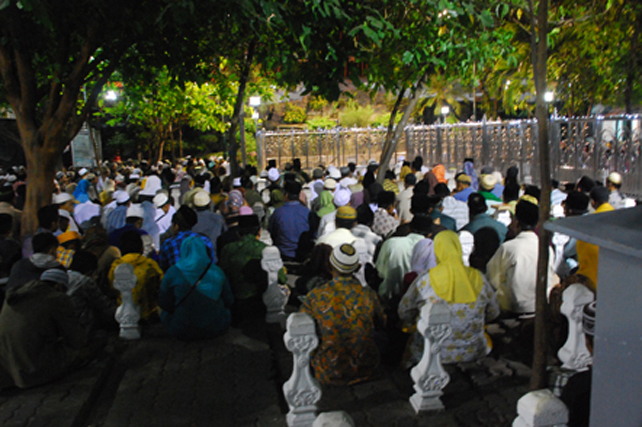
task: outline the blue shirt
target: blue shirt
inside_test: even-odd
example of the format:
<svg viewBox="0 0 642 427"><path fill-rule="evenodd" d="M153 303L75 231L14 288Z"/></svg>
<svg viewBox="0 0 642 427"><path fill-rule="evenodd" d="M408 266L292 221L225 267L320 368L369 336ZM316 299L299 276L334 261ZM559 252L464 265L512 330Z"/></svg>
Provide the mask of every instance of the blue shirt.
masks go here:
<svg viewBox="0 0 642 427"><path fill-rule="evenodd" d="M468 231L473 234L478 230L485 227L489 227L495 230L499 236L500 244L504 242L506 235L507 231L507 227L503 224L497 221L487 214L483 213L475 216L471 219L469 223L460 230Z"/></svg>
<svg viewBox="0 0 642 427"><path fill-rule="evenodd" d="M163 242L159 255L159 264L162 270L166 271L180 259L180 251L182 242L188 237L195 235L201 238L205 244L209 256L211 256L213 263L217 263L216 255L212 243L208 237L194 232L190 230L180 232L175 236L171 237Z"/></svg>
<svg viewBox="0 0 642 427"><path fill-rule="evenodd" d="M118 206L107 215L106 220L106 230L108 234L109 234L116 230L121 228L125 225L126 221L126 216L128 207L125 205Z"/></svg>
<svg viewBox="0 0 642 427"><path fill-rule="evenodd" d="M453 196L456 200L464 202L468 202L467 201L469 197L474 191L471 185L463 190L454 194Z"/></svg>
<svg viewBox="0 0 642 427"><path fill-rule="evenodd" d="M309 220L310 210L297 201L289 201L282 206L276 209L270 218L268 226L268 230L275 245L279 248L281 255L286 257L295 258L301 234L305 232L309 231Z"/></svg>

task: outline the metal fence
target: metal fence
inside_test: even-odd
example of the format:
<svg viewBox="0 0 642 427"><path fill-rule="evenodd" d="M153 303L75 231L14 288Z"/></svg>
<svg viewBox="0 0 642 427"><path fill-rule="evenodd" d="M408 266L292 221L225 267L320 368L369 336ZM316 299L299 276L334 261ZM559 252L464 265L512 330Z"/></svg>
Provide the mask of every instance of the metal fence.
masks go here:
<svg viewBox="0 0 642 427"><path fill-rule="evenodd" d="M425 126L408 126L397 146L393 161L403 154L409 160L420 154L427 165L441 163L448 168L460 169L464 158L471 157L477 166L489 165L503 172L511 165L519 166L521 179L540 183L537 136L538 128L536 120L514 120L509 121L444 124ZM557 117L550 119L549 136L551 155L551 168L553 177L561 181L574 181L584 174L601 181L610 171L619 171L623 176L623 192L642 197L641 116L622 116L567 118ZM385 129L379 128L329 129L331 130L259 132L260 159L273 160L280 166L294 158L300 158L303 168L310 169L319 164L330 165L344 165L350 162L365 164L371 159L379 160L385 137Z"/></svg>

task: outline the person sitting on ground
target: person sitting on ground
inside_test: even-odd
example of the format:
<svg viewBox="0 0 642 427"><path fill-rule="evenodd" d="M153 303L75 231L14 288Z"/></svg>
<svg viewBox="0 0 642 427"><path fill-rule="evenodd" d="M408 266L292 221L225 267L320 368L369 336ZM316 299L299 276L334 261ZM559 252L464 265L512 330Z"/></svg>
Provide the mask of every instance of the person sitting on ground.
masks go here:
<svg viewBox="0 0 642 427"><path fill-rule="evenodd" d="M121 257L121 252L117 247L109 244L107 234L102 225L98 224L88 228L83 237L83 242L82 249L89 251L96 256L98 260L97 269L95 273L96 284L102 292L112 300L116 300L118 295L118 291L112 289L109 281L108 276L112 263L117 259Z"/></svg>
<svg viewBox="0 0 642 427"><path fill-rule="evenodd" d="M208 253L212 259L216 259L212 243L208 237L193 232L192 229L196 224L198 220L197 214L189 206L182 205L172 218L172 224L170 228L172 236L166 239L163 244L159 253L159 265L165 272L180 259L180 248L183 240L190 236L195 235L202 239L208 249Z"/></svg>
<svg viewBox="0 0 642 427"><path fill-rule="evenodd" d="M193 201L198 220L192 231L208 237L214 246L215 248L218 237L227 230L227 227L223 216L211 210L211 199L209 194L205 190L200 190L193 196ZM216 262L216 258L214 258L214 262Z"/></svg>
<svg viewBox="0 0 642 427"><path fill-rule="evenodd" d="M332 246L318 242L313 248L308 261L302 270L302 274L296 281L295 286L300 295L305 295L312 290L331 281L333 277L330 262L330 258L333 248Z"/></svg>
<svg viewBox="0 0 642 427"><path fill-rule="evenodd" d="M38 233L33 238L32 243L34 254L30 257L21 259L14 264L11 270L7 284L7 288L10 288L22 285L33 280L37 280L44 271L51 269L60 269L64 271L66 270L56 259L56 255L59 244L58 240L52 233Z"/></svg>
<svg viewBox="0 0 642 427"><path fill-rule="evenodd" d="M109 299L98 287L93 277L98 267L98 261L95 255L89 251L81 250L77 250L68 271L68 282L66 290L66 294L70 297L74 306L76 315L84 329L89 334L101 329L115 329L117 325L114 317L117 306L114 300Z"/></svg>
<svg viewBox="0 0 642 427"><path fill-rule="evenodd" d="M491 174L486 174L481 177L479 193L483 196L486 201L491 202L501 202L501 199L495 195L493 191L497 183L497 180L495 176Z"/></svg>
<svg viewBox="0 0 642 427"><path fill-rule="evenodd" d="M599 255L599 247L595 245L579 240L576 245L579 267L576 274L584 276L590 280L586 282L586 286L594 292L596 291L597 287ZM606 212L615 210L608 202L609 198L609 191L606 187L600 186L595 186L590 193L591 205L594 210L594 214L598 214Z"/></svg>
<svg viewBox="0 0 642 427"><path fill-rule="evenodd" d="M458 172L455 177L456 186L453 192L453 197L457 200L461 202L467 202L469 195L475 192L471 185L471 178L464 172Z"/></svg>
<svg viewBox="0 0 642 427"><path fill-rule="evenodd" d="M64 292L68 279L67 273L60 269L47 269L38 278L8 289L0 316L0 388L15 386L22 388L34 387L56 379L68 373L79 361L81 350L86 342L86 334L75 314L71 299Z"/></svg>
<svg viewBox="0 0 642 427"><path fill-rule="evenodd" d="M469 262L470 266L475 268L486 275L488 261L492 258L500 246L500 241L496 231L492 228L488 227L483 227L475 232L474 237L474 247L469 257Z"/></svg>
<svg viewBox="0 0 642 427"><path fill-rule="evenodd" d="M568 409L569 415L567 427L589 427L590 421L591 394L592 376L592 365L586 370L576 373L570 377L564 386L560 398ZM585 305L582 311L582 328L585 334L585 340L588 351L593 355L594 349L595 320L596 314L596 301Z"/></svg>
<svg viewBox="0 0 642 427"><path fill-rule="evenodd" d="M497 296L502 310L508 313L520 315L525 314L531 314L535 312L535 293L537 277L537 268L539 248L539 239L534 230L537 225L539 217L539 209L534 198L522 199L516 204L516 215L511 227L516 237L501 244L494 256L487 263L487 276L489 281L497 291ZM550 248L549 253L548 278L548 290L553 286L556 275L553 270L553 252Z"/></svg>
<svg viewBox="0 0 642 427"><path fill-rule="evenodd" d="M131 203L130 197L128 193L124 191L118 191L113 194L116 196L116 207L106 215L104 226L109 236L114 231L126 225L127 211Z"/></svg>
<svg viewBox="0 0 642 427"><path fill-rule="evenodd" d="M13 187L10 185L7 184L0 186L0 214L9 214L13 219L13 223L10 237L17 242L20 242L20 234L22 215L22 211L16 209L14 204L15 194Z"/></svg>
<svg viewBox="0 0 642 427"><path fill-rule="evenodd" d="M317 234L317 238L320 238L336 230L337 228L336 222L337 210L342 207L346 207L350 203L351 192L346 188L339 188L334 192L333 199L333 205L337 208L320 218ZM314 219L314 216L310 217Z"/></svg>
<svg viewBox="0 0 642 427"><path fill-rule="evenodd" d="M399 220L394 209L395 194L390 191L383 191L378 194L377 199L378 207L374 214L374 218L372 228L371 230L383 238L385 238L393 234L399 225Z"/></svg>
<svg viewBox="0 0 642 427"><path fill-rule="evenodd" d="M385 191L389 191L393 192L396 196L399 192L399 187L395 184L396 178L395 172L391 170L387 170L385 174L385 176L384 180L382 184Z"/></svg>
<svg viewBox="0 0 642 427"><path fill-rule="evenodd" d="M304 233L309 234L310 230L310 222L309 224L310 211L299 202L299 194L301 190L301 185L295 181L291 181L286 183L284 188L286 201L283 206L276 209L269 220L268 229L275 245L279 248L283 261L289 261L296 260L303 247L300 248L300 243L306 246L310 243L304 242L300 242ZM307 239L304 235L303 239Z"/></svg>
<svg viewBox="0 0 642 427"><path fill-rule="evenodd" d="M170 267L163 279L158 300L159 305L162 310L160 315L163 325L172 335L181 340L190 341L218 336L229 328L231 319L230 308L234 300L230 286L225 274L220 268L213 263L202 240L197 236L190 236L182 241L180 259L174 265Z"/></svg>
<svg viewBox="0 0 642 427"><path fill-rule="evenodd" d="M491 346L484 332L485 323L499 316L499 308L494 290L477 269L464 266L460 241L456 233L448 230L440 233L433 239L437 265L419 276L404 295L399 305L398 312L408 331L415 331L419 313L428 300L433 303L442 301L447 304L452 314L452 322L453 334L442 343L440 354L443 363L470 362L485 356L491 351ZM415 333L408 350L404 366L409 367L417 363L423 353L423 337Z"/></svg>
<svg viewBox="0 0 642 427"><path fill-rule="evenodd" d="M81 245L81 237L79 233L74 231L69 231L59 235L57 238L60 244L57 250L56 258L65 268L69 268L72 262L74 254L76 250L80 249Z"/></svg>
<svg viewBox="0 0 642 427"><path fill-rule="evenodd" d="M120 237L119 246L121 248L122 256L113 262L109 275L109 280L113 288L115 268L121 264L127 263L132 265L138 282L132 291L133 300L141 308L141 319L145 320L149 319L154 321L157 314L158 299L158 295L163 274L163 272L155 261L143 255L143 242L141 237L137 231L132 230L124 232Z"/></svg>
<svg viewBox="0 0 642 427"><path fill-rule="evenodd" d="M59 215L57 206L52 204L53 205L47 205L39 208L37 212L38 226L34 235L42 233L49 233L54 234L59 228ZM35 253L32 243L33 236L27 236L23 243L22 250L23 258L27 258Z"/></svg>
<svg viewBox="0 0 642 427"><path fill-rule="evenodd" d="M267 275L261 267L262 251L267 245L259 240L261 231L259 220L256 215L241 215L239 219L237 232L239 236L239 240L226 244L222 251L219 264L228 278L235 301L232 307L232 323L236 325L243 320L251 318L256 319L265 317L265 305L261 297L267 286ZM285 272L282 268L279 272L279 282L284 284L288 281Z"/></svg>
<svg viewBox="0 0 642 427"><path fill-rule="evenodd" d="M453 231L457 231L457 224L455 219L443 213L443 199L448 196L450 192L446 184L442 183L438 183L434 189L435 195L429 197L430 205L430 215L434 223L442 226L446 229Z"/></svg>
<svg viewBox="0 0 642 427"><path fill-rule="evenodd" d="M376 378L380 359L379 353L374 339L375 327L385 324L385 316L381 305L375 292L368 287L364 287L352 274L360 267L358 253L352 245L344 244L334 248L330 257L333 279L326 284L316 288L308 293L301 308L301 312L309 314L315 320L320 334L320 345L312 354L311 363L316 377L323 385L350 385Z"/></svg>
<svg viewBox="0 0 642 427"><path fill-rule="evenodd" d="M144 249L143 254L148 257L153 258L157 257L156 253L156 249L153 243L152 237L144 230L142 228L145 212L140 204L132 204L127 208L126 217L126 222L124 226L114 231L109 234L109 243L114 246L118 247L120 241L120 237L124 232L131 231L135 231L140 235L144 245Z"/></svg>
<svg viewBox="0 0 642 427"><path fill-rule="evenodd" d="M476 231L482 228L487 227L493 228L497 233L500 239L500 243L504 241L508 230L505 225L495 220L489 215L486 212L488 208L484 196L479 193L473 193L469 198L467 204L468 204L469 212L470 222L460 230L468 231L474 235Z"/></svg>
<svg viewBox="0 0 642 427"><path fill-rule="evenodd" d="M11 238L13 223L13 218L10 214L4 213L0 213L0 288L4 287L8 281L9 275L14 264L18 262L22 257L20 244Z"/></svg>
<svg viewBox="0 0 642 427"><path fill-rule="evenodd" d="M503 203L491 206L496 209L493 215L493 219L494 219L508 227L512 221L515 213L515 207L519 198L520 187L516 185L509 183L504 188L502 195Z"/></svg>
<svg viewBox="0 0 642 427"><path fill-rule="evenodd" d="M412 214L410 211L411 203L411 199L413 195L413 191L416 183L417 183L417 179L415 174L409 173L404 177L404 190L400 192L396 196L396 207L399 214L399 220L401 224L409 223L412 219Z"/></svg>
<svg viewBox="0 0 642 427"><path fill-rule="evenodd" d="M622 183L622 177L619 173L615 172L611 172L608 176L606 182L606 187L610 192L608 203L615 209L620 209L625 207L625 202L624 198L620 192L620 190Z"/></svg>
<svg viewBox="0 0 642 427"><path fill-rule="evenodd" d="M163 234L171 227L171 220L176 210L170 201L170 197L164 192L158 192L153 199L153 203L156 209L155 221L158 226L161 243L163 243Z"/></svg>

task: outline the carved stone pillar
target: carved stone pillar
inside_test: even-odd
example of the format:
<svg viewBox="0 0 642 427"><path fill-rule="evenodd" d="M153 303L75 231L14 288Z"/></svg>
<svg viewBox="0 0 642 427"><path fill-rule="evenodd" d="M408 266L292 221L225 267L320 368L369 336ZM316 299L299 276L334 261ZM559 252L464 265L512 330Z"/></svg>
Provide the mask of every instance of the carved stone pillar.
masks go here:
<svg viewBox="0 0 642 427"><path fill-rule="evenodd" d="M462 249L462 255L463 261L465 266L469 266L469 258L474 248L474 238L473 234L465 230L459 232L459 236L460 242Z"/></svg>
<svg viewBox="0 0 642 427"><path fill-rule="evenodd" d="M564 404L559 398L555 397L551 391L546 389L529 392L518 400L517 410L518 416L514 421L512 427L565 427L568 420L568 410Z"/></svg>
<svg viewBox="0 0 642 427"><path fill-rule="evenodd" d="M562 300L561 311L568 320L568 337L564 345L558 352L558 357L563 363L562 368L579 371L584 370L592 363L592 357L586 345L585 336L582 326L583 307L594 300L594 294L582 284L572 284L562 293Z"/></svg>
<svg viewBox="0 0 642 427"><path fill-rule="evenodd" d="M287 320L287 328L284 338L286 348L293 353L293 371L291 377L283 386L284 397L290 408L286 418L289 427L311 427L315 420L317 407L316 403L321 399L321 389L319 383L312 375L310 367L310 354L317 346L319 342L315 329L315 324L312 317L304 313L292 313Z"/></svg>
<svg viewBox="0 0 642 427"><path fill-rule="evenodd" d="M423 411L440 410L445 409L440 399L443 389L451 379L441 364L440 355L441 346L444 340L452 334L451 319L451 311L444 302L434 303L428 302L422 307L417 326L418 332L424 336L424 352L420 361L411 371L411 377L414 381L415 393L410 397L410 402L417 413Z"/></svg>
<svg viewBox="0 0 642 427"><path fill-rule="evenodd" d="M266 323L283 323L285 319L284 309L290 294L290 290L285 286L278 284L278 273L283 265L278 248L274 246L268 246L262 250L262 259L261 263L262 269L268 273L268 286L262 297L267 310L266 317Z"/></svg>
<svg viewBox="0 0 642 427"><path fill-rule="evenodd" d="M137 279L134 273L134 267L130 264L124 263L117 266L114 272L114 281L113 285L121 294L121 305L116 309L115 318L120 325L120 337L128 340L140 339L140 330L138 324L140 317L140 307L136 305L133 299L132 290L137 285Z"/></svg>

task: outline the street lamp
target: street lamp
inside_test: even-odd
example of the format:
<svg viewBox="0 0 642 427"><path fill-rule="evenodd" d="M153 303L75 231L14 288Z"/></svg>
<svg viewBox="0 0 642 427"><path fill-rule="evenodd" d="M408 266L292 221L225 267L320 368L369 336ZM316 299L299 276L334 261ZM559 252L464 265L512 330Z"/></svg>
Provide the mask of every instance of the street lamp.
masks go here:
<svg viewBox="0 0 642 427"><path fill-rule="evenodd" d="M263 152L260 139L258 135L258 125L259 115L258 108L261 103L261 96L251 96L249 99L249 104L253 109L252 119L254 120L255 128L255 136L257 156L257 163L259 167L259 170L263 170Z"/></svg>
<svg viewBox="0 0 642 427"><path fill-rule="evenodd" d="M116 101L118 98L118 94L116 91L112 90L108 90L105 95L104 98L105 100L110 101Z"/></svg>
<svg viewBox="0 0 642 427"><path fill-rule="evenodd" d="M547 104L547 109L550 113L550 105L553 103L554 99L554 92L552 91L546 91L544 95L544 99Z"/></svg>
<svg viewBox="0 0 642 427"><path fill-rule="evenodd" d="M441 108L442 122L445 123L445 117L449 114L450 110L449 106L442 106Z"/></svg>

